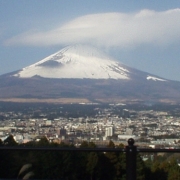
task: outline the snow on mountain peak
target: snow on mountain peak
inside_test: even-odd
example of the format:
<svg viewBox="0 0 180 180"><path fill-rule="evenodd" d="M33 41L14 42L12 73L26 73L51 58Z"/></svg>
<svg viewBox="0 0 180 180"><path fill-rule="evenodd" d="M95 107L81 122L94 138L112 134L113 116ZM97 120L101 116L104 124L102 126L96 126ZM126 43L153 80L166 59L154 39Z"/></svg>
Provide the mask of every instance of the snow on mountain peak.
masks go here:
<svg viewBox="0 0 180 180"><path fill-rule="evenodd" d="M95 48L89 46L83 45L76 45L72 46L68 46L54 54L51 55L36 63L24 68L13 76L17 76L21 78L27 78L35 76L40 76L46 78L78 78L82 79L86 78L93 79L131 79L128 75L129 71L117 62L110 58L106 55Z"/></svg>
<svg viewBox="0 0 180 180"><path fill-rule="evenodd" d="M167 80L159 78L152 76L147 76L147 80L160 81L165 81Z"/></svg>

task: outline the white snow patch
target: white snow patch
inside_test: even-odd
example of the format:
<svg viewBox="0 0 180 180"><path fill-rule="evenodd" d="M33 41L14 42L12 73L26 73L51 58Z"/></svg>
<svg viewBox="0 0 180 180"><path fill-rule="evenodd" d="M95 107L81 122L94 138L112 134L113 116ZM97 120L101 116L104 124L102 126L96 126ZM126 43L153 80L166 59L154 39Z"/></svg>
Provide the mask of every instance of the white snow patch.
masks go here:
<svg viewBox="0 0 180 180"><path fill-rule="evenodd" d="M147 80L160 81L167 81L167 80L159 78L153 76L149 76L148 75Z"/></svg>

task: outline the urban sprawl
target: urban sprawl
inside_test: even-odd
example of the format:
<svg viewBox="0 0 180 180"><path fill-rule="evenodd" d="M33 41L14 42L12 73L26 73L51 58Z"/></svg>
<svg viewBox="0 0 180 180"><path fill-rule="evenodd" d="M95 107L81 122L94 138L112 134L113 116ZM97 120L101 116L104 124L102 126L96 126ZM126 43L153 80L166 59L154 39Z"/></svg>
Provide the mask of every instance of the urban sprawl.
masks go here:
<svg viewBox="0 0 180 180"><path fill-rule="evenodd" d="M77 146L83 141L93 142L99 146L104 146L111 140L116 144L122 143L126 145L129 138L134 138L137 145L154 148L158 147L169 148L178 148L180 145L180 107L177 105L142 105L110 104L103 105L95 104L82 104L60 105L36 105L19 103L21 104L15 104L1 103L0 110L0 139L2 140L6 139L9 135L13 135L16 142L21 143L25 143L31 141L38 141L44 136L51 142L55 142L59 143L62 142L71 143Z"/></svg>

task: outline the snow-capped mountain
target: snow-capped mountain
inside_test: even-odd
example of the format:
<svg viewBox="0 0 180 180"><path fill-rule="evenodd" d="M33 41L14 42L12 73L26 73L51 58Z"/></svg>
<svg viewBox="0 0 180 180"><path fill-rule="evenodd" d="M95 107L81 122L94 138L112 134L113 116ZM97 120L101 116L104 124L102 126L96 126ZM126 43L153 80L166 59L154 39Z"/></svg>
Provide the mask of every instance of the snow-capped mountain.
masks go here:
<svg viewBox="0 0 180 180"><path fill-rule="evenodd" d="M24 68L14 75L21 78L30 78L35 76L39 76L45 78L57 78L62 79L60 78L81 79L123 79L130 80L132 75L132 69L130 70L124 65L96 49L96 48L85 45L75 45L73 46L69 46L63 49L56 53L51 55L40 61L36 63ZM154 76L146 75L145 79L149 80L160 81L166 81L166 80Z"/></svg>
<svg viewBox="0 0 180 180"><path fill-rule="evenodd" d="M71 78L76 79L74 78L83 79L85 78L90 79L129 79L128 75L129 71L117 62L107 56L103 53L92 47L83 45L76 45L67 47L56 53L38 62L27 67L22 69L21 71L14 75L23 78L29 78L34 76L38 76L46 78Z"/></svg>
<svg viewBox="0 0 180 180"><path fill-rule="evenodd" d="M50 99L53 101L65 102L61 99L70 99L68 102L124 102L144 101L163 102L180 102L180 82L167 80L158 76L131 68L108 56L101 52L97 49L89 46L81 45L75 45L73 46L69 46L55 53L36 63L26 67L18 71L0 76L0 100L9 99L22 99L26 101L32 99Z"/></svg>

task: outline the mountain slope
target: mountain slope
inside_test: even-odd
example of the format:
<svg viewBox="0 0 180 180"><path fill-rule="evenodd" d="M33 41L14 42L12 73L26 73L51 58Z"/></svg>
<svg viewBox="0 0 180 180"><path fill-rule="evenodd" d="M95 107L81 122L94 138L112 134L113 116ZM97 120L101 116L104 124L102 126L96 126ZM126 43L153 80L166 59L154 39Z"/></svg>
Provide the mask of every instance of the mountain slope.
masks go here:
<svg viewBox="0 0 180 180"><path fill-rule="evenodd" d="M180 102L180 82L170 81L148 73L131 68L111 58L94 48L88 46L76 45L67 47L52 55L36 63L22 69L18 71L0 76L0 99L4 100L12 98L21 99L53 99L55 100L64 98L79 102L85 101L88 102L132 102L136 101L167 102Z"/></svg>

